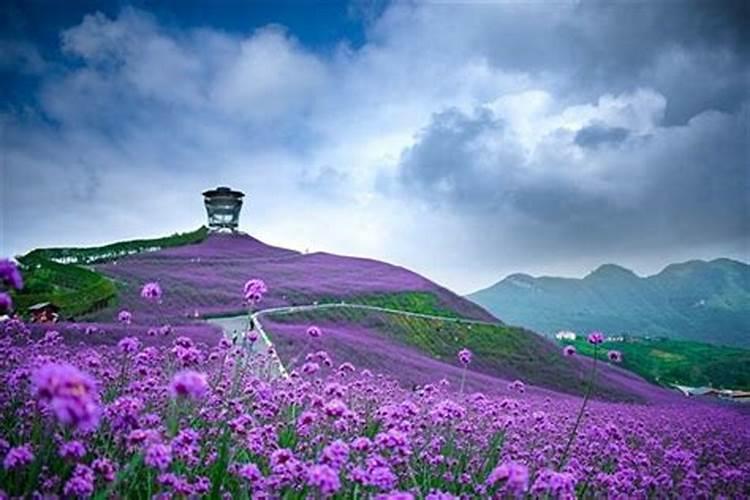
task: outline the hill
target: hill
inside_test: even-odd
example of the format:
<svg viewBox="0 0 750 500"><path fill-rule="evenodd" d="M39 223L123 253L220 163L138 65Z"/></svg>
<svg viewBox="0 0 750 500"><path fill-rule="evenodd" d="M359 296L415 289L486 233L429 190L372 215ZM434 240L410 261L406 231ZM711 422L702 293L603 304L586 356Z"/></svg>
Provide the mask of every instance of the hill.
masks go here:
<svg viewBox="0 0 750 500"><path fill-rule="evenodd" d="M547 277L536 278L523 274L511 275L489 288L471 294L467 297L481 305L511 324L521 325L546 334L552 334L561 330L584 332L596 329L614 335L661 337L746 347L750 347L750 265L728 259L717 259L709 262L697 260L668 266L658 274L646 277L639 277L629 270L613 264L603 265L582 279Z"/></svg>
<svg viewBox="0 0 750 500"><path fill-rule="evenodd" d="M240 234L211 234L200 242L153 252L140 253L94 266L95 270L115 281L118 286L118 305L91 315L91 319L102 320L110 319L117 306L133 310L135 322L152 321L156 315L169 315L172 321L185 321L195 316L225 315L243 313L242 290L245 281L251 278L262 278L269 290L259 307L265 308L291 305L345 301L395 306L401 309L422 312L428 311L489 321L498 321L495 317L479 306L407 269L370 259L341 256L320 252L306 254L268 245L248 235ZM140 288L147 281L158 281L166 292L159 310L147 306L139 296Z"/></svg>
<svg viewBox="0 0 750 500"><path fill-rule="evenodd" d="M268 245L246 234L209 234L201 238L188 238L181 244L169 244L160 249L147 244L135 248L126 242L113 248L126 249L103 258L94 250L65 249L66 257L82 255L89 265L84 269L114 285L117 294L105 306L78 316L81 326L59 325L55 327L79 343L109 343L128 334L142 337L145 345L159 345L169 338L147 336L151 326L169 323L179 332L217 343L222 335L214 328L208 328L204 320L216 316L240 316L248 314L242 299L242 287L248 278L262 278L269 290L256 310L298 305L337 304L337 309L263 315L263 322L285 363L290 363L304 345L305 330L310 323L320 324L325 333L320 345L331 353L337 363L348 361L393 376L407 387L445 378L455 385L465 376L456 359L456 352L465 346L475 352L475 359L465 377L467 389L498 393L508 392L508 383L518 378L528 384L528 390L550 395L562 393L582 394L588 360L563 358L557 345L527 329L509 327L479 306L409 270L375 260L320 253L305 254ZM603 370L596 392L599 397L625 402L665 397L665 393L623 370L612 368ZM139 296L142 284L157 280L165 292L159 304L148 303ZM131 310L133 323L125 328L114 324L118 310ZM382 310L354 309L353 304L373 306ZM91 324L96 327L96 334L85 334ZM71 262L69 270L85 268ZM54 253L36 252L51 258Z"/></svg>
<svg viewBox="0 0 750 500"><path fill-rule="evenodd" d="M560 348L543 337L522 328L498 324L487 324L419 317L391 312L361 310L345 305L334 309L319 310L264 315L263 324L287 369L299 368L302 363L298 355L321 347L337 360L346 360L377 373L387 373L407 387L420 386L441 379L447 380L456 389L465 377L466 390L495 394L511 394L516 392L509 388L509 381L522 380L530 391L545 396L584 393L590 366L589 359L562 356ZM624 370L606 365L600 372L594 395L603 399L634 402L678 399ZM465 346L474 353L470 371L464 374L455 354ZM323 337L312 342L304 333L311 323L322 327Z"/></svg>

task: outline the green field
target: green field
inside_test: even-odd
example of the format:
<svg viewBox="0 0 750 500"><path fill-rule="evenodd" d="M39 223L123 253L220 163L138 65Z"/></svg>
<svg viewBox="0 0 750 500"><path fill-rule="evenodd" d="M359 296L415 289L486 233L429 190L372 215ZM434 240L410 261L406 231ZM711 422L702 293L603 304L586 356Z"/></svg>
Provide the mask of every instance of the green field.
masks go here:
<svg viewBox="0 0 750 500"><path fill-rule="evenodd" d="M615 349L623 353L623 366L648 380L661 385L679 384L693 387L702 386L710 386L718 388L750 390L750 350L694 342L663 339L649 339L630 337L621 342L604 342L604 350ZM582 338L581 340L562 342L574 345L579 353L591 355L593 348Z"/></svg>
<svg viewBox="0 0 750 500"><path fill-rule="evenodd" d="M116 299L117 291L116 285L102 274L83 266L112 260L129 255L150 251L196 243L205 239L208 233L207 228L202 227L194 231L174 234L168 237L125 241L97 247L77 248L70 247L38 249L18 258L24 275L25 286L22 291L14 293L14 302L18 311L24 314L29 306L44 302L51 302L60 307L63 318L75 317L91 311L105 307Z"/></svg>
<svg viewBox="0 0 750 500"><path fill-rule="evenodd" d="M435 294L428 292L399 292L395 293L364 295L356 296L346 300L347 303L365 305L416 313L454 318L462 317L455 311L440 303L439 299ZM340 300L332 298L325 298L319 303L339 303Z"/></svg>
<svg viewBox="0 0 750 500"><path fill-rule="evenodd" d="M19 259L24 272L25 286L21 292L15 292L14 301L17 310L23 314L29 306L44 302L51 302L60 307L61 313L64 318L75 317L90 311L107 306L116 296L117 290L114 283L99 273L73 264L64 264L40 258L28 259L23 257Z"/></svg>

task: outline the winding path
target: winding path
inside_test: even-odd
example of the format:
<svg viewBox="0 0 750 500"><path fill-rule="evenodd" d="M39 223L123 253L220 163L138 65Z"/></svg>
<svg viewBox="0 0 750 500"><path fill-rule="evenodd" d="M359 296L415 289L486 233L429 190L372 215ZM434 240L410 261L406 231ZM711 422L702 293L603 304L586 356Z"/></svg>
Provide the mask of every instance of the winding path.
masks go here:
<svg viewBox="0 0 750 500"><path fill-rule="evenodd" d="M245 314L241 315L208 319L209 323L219 326L227 337L233 338L238 337L244 342L250 324L254 325L254 329L259 335L259 340L249 345L255 352L266 353L273 345L261 322L261 317L267 315L280 315L327 309L355 309L429 319L469 325L475 324L479 325L502 326L501 322L497 322L426 314L368 305L341 302L339 303L311 304L268 308L254 312L249 317ZM280 359L276 354L277 365L275 371L277 376L288 377L289 375Z"/></svg>

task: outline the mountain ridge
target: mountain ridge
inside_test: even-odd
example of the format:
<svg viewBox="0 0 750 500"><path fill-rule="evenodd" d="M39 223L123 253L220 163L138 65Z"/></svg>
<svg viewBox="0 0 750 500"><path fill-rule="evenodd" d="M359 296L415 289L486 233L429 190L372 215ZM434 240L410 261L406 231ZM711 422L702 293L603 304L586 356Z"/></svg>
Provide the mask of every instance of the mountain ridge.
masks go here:
<svg viewBox="0 0 750 500"><path fill-rule="evenodd" d="M565 278L546 276L535 277L521 273L513 273L493 285L466 296L512 324L518 324L549 335L561 330L585 331L599 329L614 334L625 334L690 340L739 346L750 346L750 264L727 258L718 258L707 261L698 259L666 265L659 273L640 277L631 270L616 264L603 264L582 278Z"/></svg>

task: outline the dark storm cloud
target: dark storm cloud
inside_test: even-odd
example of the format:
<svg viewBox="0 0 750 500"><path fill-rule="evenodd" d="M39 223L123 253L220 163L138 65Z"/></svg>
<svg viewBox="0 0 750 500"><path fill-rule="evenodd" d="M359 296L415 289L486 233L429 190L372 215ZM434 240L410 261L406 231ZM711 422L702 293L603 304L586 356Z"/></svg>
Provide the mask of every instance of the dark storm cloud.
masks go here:
<svg viewBox="0 0 750 500"><path fill-rule="evenodd" d="M483 134L490 132L499 134L503 134L503 125L492 117L489 111L480 111L476 117L467 116L456 109L451 109L434 115L431 125L420 134L419 141L402 154L402 176L407 185L433 202L446 201L464 207L485 207L492 204L498 191L493 181L481 171L483 160L478 142ZM517 162L510 151L506 153L510 160L511 164Z"/></svg>
<svg viewBox="0 0 750 500"><path fill-rule="evenodd" d="M636 136L623 127L587 126L575 133L561 136L553 131L551 143L540 145L535 155L524 156L489 111L481 110L472 117L454 110L435 115L431 124L419 134L416 144L404 152L401 159L401 181L409 192L417 193L435 207L485 221L486 230L477 238L486 242L497 240L506 245L526 248L540 258L581 255L627 248L648 249L669 252L674 249L723 242L746 243L750 230L750 177L747 152L747 113L728 114L712 111L693 118L687 126L656 128L647 135ZM594 164L594 173L581 174L581 170Z"/></svg>

